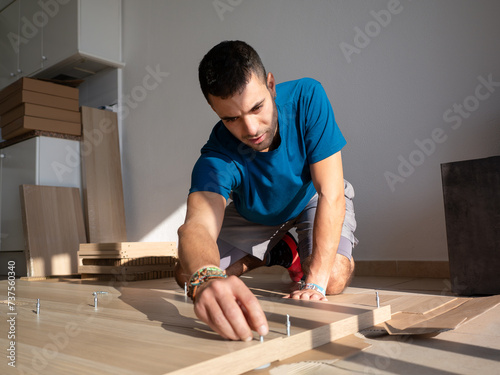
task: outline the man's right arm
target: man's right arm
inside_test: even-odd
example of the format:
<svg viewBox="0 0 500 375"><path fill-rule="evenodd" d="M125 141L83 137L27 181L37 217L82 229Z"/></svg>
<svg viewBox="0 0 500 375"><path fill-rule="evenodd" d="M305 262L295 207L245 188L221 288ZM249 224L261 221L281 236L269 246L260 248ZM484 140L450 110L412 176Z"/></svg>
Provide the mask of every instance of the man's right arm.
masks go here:
<svg viewBox="0 0 500 375"><path fill-rule="evenodd" d="M261 335L267 334L268 330L267 320L257 299L253 294L238 277L231 276L226 279L216 279L206 282L197 289L194 309L197 316L223 337L228 339L248 341L252 339L252 330L256 331ZM194 192L189 195L187 205L187 213L185 223L178 229L179 239L179 258L185 279L189 280L192 274L203 267L220 265L220 257L217 245L217 240L222 224L226 202L225 198L217 193L207 192Z"/></svg>
<svg viewBox="0 0 500 375"><path fill-rule="evenodd" d="M189 195L187 203L187 211L185 223L178 229L179 241L179 258L186 277L189 279L193 273L205 266L219 266L220 258L218 248L216 243L224 215L226 200L222 195L211 192L194 192Z"/></svg>

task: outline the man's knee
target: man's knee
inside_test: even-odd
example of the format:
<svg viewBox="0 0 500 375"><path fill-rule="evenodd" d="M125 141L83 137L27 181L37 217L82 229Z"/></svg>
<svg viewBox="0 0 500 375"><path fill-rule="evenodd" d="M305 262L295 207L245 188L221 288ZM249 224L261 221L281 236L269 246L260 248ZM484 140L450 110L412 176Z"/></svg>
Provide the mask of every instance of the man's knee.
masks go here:
<svg viewBox="0 0 500 375"><path fill-rule="evenodd" d="M181 265L179 260L177 260L177 261L174 268L174 277L178 285L182 288L184 288L184 283L188 282L190 277L186 275Z"/></svg>
<svg viewBox="0 0 500 375"><path fill-rule="evenodd" d="M354 274L355 263L353 258L349 259L343 255L337 254L335 262L326 292L327 295L334 295L341 294L345 288L349 286L353 278Z"/></svg>

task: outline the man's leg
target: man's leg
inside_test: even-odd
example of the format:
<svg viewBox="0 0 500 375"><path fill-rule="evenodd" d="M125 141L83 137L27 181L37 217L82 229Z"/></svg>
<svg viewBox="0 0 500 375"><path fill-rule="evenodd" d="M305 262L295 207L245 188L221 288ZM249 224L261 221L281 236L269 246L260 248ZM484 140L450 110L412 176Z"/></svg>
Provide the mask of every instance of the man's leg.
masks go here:
<svg viewBox="0 0 500 375"><path fill-rule="evenodd" d="M326 295L334 295L342 293L345 288L351 283L354 273L355 264L351 254L352 254L352 245L349 240L344 237L341 237L339 245L330 277L326 290ZM302 264L303 269L306 274L309 272L309 268L311 257L309 255Z"/></svg>
<svg viewBox="0 0 500 375"><path fill-rule="evenodd" d="M239 276L256 268L260 267L265 266L265 259L261 260L251 255L247 255L237 261L226 268L227 275Z"/></svg>
<svg viewBox="0 0 500 375"><path fill-rule="evenodd" d="M341 293L350 283L354 275L355 264L352 255L352 249L358 242L357 238L353 235L356 228L356 223L352 199L354 198L354 190L351 184L345 180L344 191L345 195L346 211L337 252L329 281L326 287L326 294L332 295ZM297 232L299 239L299 253L303 259L302 266L305 274L309 273L309 268L313 243L313 228L317 205L317 196L314 196L301 214L297 219L296 224Z"/></svg>

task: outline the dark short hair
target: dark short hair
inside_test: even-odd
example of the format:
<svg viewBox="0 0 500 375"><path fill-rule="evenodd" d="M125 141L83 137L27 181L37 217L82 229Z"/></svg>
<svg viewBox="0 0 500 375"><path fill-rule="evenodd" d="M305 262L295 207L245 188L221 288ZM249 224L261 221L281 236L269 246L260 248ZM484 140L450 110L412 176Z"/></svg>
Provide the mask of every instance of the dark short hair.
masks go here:
<svg viewBox="0 0 500 375"><path fill-rule="evenodd" d="M211 49L203 58L199 65L198 69L200 85L203 94L208 102L208 94L225 99L243 91L250 79L253 72L266 83L266 71L258 54L251 46L242 41L223 41Z"/></svg>

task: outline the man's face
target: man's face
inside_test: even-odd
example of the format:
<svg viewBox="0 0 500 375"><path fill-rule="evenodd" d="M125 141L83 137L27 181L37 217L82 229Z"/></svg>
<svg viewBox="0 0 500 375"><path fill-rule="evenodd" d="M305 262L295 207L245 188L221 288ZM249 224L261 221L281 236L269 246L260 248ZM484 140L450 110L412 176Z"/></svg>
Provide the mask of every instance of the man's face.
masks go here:
<svg viewBox="0 0 500 375"><path fill-rule="evenodd" d="M275 82L272 74L268 72L267 81L267 85L253 73L250 80L241 94L236 94L230 98L222 99L209 94L209 101L213 109L221 119L226 127L233 136L256 151L267 152L272 144L277 132L278 121L276 105L274 101L275 93Z"/></svg>

